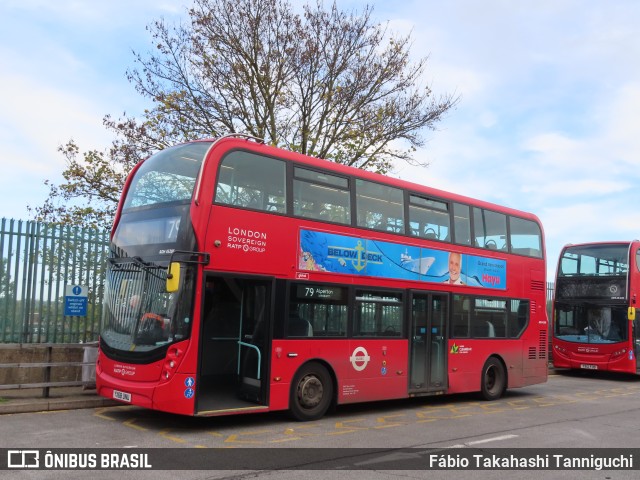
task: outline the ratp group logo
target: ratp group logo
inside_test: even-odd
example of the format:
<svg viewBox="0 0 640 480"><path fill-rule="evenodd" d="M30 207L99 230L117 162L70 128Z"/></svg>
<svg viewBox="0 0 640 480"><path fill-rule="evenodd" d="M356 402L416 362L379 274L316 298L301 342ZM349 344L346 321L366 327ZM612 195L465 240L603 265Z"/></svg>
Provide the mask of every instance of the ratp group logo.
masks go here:
<svg viewBox="0 0 640 480"><path fill-rule="evenodd" d="M39 455L39 450L8 450L7 455L7 464L8 468L26 469L31 468L39 468L40 464Z"/></svg>

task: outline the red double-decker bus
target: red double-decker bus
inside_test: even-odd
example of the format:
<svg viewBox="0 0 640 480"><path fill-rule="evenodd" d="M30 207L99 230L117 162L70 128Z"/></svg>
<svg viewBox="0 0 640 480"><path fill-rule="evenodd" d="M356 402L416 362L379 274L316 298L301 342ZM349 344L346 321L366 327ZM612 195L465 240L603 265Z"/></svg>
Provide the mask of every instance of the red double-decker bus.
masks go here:
<svg viewBox="0 0 640 480"><path fill-rule="evenodd" d="M235 135L211 141L198 141L165 149L136 166L128 178L113 226L96 380L99 395L144 407L187 415L224 415L289 409L297 420L321 418L330 406L357 402L478 391L487 399L498 399L506 389L544 382L547 377L547 319L545 305L545 260L542 227L534 215L271 147L247 137Z"/></svg>
<svg viewBox="0 0 640 480"><path fill-rule="evenodd" d="M640 241L618 241L566 245L560 253L555 284L553 315L552 359L555 368L640 373L640 362L638 358L640 340L635 308L637 299L637 291L640 286Z"/></svg>

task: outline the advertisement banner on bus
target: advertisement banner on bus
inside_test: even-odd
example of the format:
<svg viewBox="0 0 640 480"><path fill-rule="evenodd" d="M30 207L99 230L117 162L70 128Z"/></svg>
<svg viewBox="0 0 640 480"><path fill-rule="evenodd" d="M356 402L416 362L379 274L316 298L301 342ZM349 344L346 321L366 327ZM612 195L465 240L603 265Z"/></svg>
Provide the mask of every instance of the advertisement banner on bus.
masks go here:
<svg viewBox="0 0 640 480"><path fill-rule="evenodd" d="M390 278L439 283L446 283L494 289L506 289L506 260L471 255L455 252L375 240L317 231L301 229L298 257L298 269L304 271L324 271L333 273Z"/></svg>

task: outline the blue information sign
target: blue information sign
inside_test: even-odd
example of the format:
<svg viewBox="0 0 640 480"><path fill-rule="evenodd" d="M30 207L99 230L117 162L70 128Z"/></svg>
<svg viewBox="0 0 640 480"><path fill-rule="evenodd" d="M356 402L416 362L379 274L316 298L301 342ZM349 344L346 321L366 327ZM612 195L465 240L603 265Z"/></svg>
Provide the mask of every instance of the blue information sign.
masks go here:
<svg viewBox="0 0 640 480"><path fill-rule="evenodd" d="M67 316L87 316L88 296L88 289L86 286L74 285L68 285L65 290L64 315Z"/></svg>

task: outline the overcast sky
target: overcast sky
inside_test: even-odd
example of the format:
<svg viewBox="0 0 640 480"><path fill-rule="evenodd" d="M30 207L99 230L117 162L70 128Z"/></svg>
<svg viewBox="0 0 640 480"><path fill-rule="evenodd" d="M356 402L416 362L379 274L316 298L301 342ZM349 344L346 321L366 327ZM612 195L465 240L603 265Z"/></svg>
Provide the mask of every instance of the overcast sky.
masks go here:
<svg viewBox="0 0 640 480"><path fill-rule="evenodd" d="M640 3L636 0L446 0L372 0L375 18L396 32L412 34L415 57L430 56L424 79L436 94L455 93L462 96L458 107L449 113L434 132L426 132L427 145L415 158L430 165L427 169L398 165L394 176L535 213L542 219L546 234L549 275L553 274L560 248L565 243L640 238L640 211L636 208L635 185L640 183L640 121ZM170 0L112 0L104 3L91 0L1 0L0 5L0 156L5 174L0 176L3 200L0 204L0 217L28 219L27 205L41 206L47 195L44 179L60 182L65 160L56 148L73 138L83 150L107 147L113 136L102 127L103 115L138 115L148 105L125 79L125 71L133 66L132 50L144 52L152 48L145 26L160 17L170 20L186 19L185 6ZM365 0L337 0L342 9L362 11Z"/></svg>

